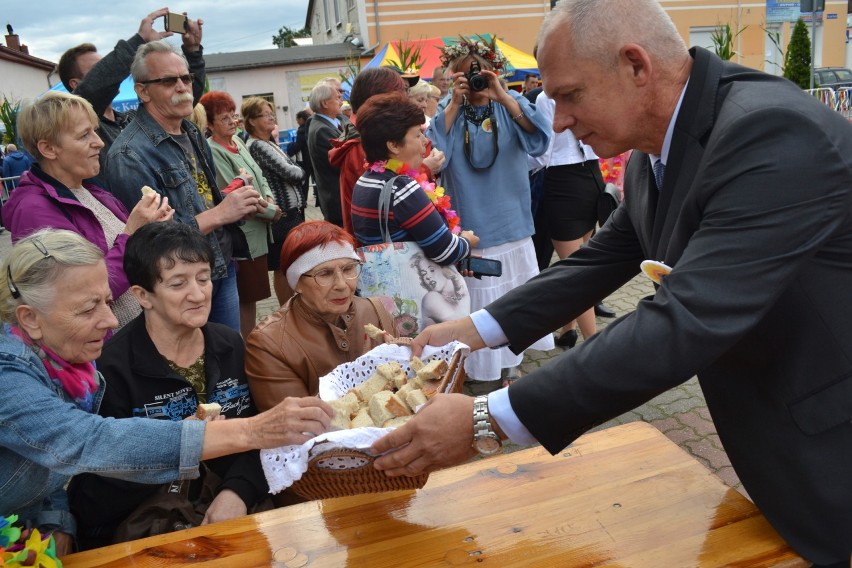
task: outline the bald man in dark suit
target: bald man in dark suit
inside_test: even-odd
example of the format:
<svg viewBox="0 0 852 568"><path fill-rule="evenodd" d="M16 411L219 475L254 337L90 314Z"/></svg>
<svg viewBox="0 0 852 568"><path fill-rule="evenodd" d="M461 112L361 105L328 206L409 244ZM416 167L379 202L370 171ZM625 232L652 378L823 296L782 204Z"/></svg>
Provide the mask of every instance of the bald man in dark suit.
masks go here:
<svg viewBox="0 0 852 568"><path fill-rule="evenodd" d="M481 402L459 395L438 396L410 422L373 445L378 452L399 448L376 462L391 475L409 475L462 461L476 454L495 451L496 438L540 444L556 454L587 430L697 375L720 438L742 483L763 514L798 553L819 566L848 566L852 547L852 250L852 125L784 79L726 62L699 47L688 51L668 16L654 0L561 0L548 17L539 36L538 59L546 93L556 101L554 130L568 129L605 158L635 148L626 172L625 201L588 245L469 318L428 328L414 342L419 346L459 339L476 348L507 343L518 353L546 331L557 328L637 275L642 260L660 261L672 268L654 295L585 343Z"/></svg>

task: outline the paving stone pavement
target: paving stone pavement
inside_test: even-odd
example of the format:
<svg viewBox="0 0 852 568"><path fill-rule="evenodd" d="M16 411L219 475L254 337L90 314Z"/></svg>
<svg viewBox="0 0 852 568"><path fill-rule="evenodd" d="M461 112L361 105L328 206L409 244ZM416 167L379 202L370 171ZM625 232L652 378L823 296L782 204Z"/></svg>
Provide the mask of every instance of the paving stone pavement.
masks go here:
<svg viewBox="0 0 852 568"><path fill-rule="evenodd" d="M732 468L718 437L697 380L694 378L662 394L643 405L611 420L596 428L598 430L634 421L644 421L650 423L715 474L727 485L745 494L741 484ZM637 276L604 301L621 316L632 310L642 298L653 294L653 285L642 276ZM549 351L528 351L521 366L525 374L548 363L563 352L562 347ZM278 308L274 297L258 303L258 319L261 319ZM9 232L5 231L0 236L0 259L11 247ZM306 213L306 219L321 219L322 215L317 207L309 207ZM604 329L612 320L597 318L598 330ZM518 447L510 445L510 451Z"/></svg>

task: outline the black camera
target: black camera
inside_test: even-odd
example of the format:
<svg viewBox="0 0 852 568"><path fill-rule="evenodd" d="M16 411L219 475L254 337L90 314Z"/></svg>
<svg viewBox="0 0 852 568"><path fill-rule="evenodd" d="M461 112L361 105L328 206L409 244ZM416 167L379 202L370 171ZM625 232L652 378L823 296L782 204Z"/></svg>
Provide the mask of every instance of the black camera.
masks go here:
<svg viewBox="0 0 852 568"><path fill-rule="evenodd" d="M471 63L469 71L465 76L467 78L471 91L478 92L487 89L489 85L488 77L481 75L481 67L477 61L473 60Z"/></svg>

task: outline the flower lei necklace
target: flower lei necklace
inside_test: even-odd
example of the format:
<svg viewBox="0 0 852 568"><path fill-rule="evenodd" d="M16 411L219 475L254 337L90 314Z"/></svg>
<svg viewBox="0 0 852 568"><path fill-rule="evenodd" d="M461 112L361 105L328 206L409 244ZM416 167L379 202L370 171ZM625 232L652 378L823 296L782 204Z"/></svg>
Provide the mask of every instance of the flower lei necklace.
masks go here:
<svg viewBox="0 0 852 568"><path fill-rule="evenodd" d="M425 174L415 171L407 164L395 159L385 161L377 161L366 165L369 171L380 173L386 170L402 175L408 176L417 182L429 198L432 203L444 220L452 233L458 235L461 231L459 215L451 207L451 201L449 196L445 194L445 188L430 182Z"/></svg>

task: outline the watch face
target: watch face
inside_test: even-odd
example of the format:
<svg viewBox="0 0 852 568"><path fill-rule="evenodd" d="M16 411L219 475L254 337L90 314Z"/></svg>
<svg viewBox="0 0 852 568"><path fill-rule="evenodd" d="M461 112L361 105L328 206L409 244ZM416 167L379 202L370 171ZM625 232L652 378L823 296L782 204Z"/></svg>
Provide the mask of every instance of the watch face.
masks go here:
<svg viewBox="0 0 852 568"><path fill-rule="evenodd" d="M497 453L502 447L502 445L496 436L486 435L476 439L474 446L476 450L483 455L491 455Z"/></svg>

